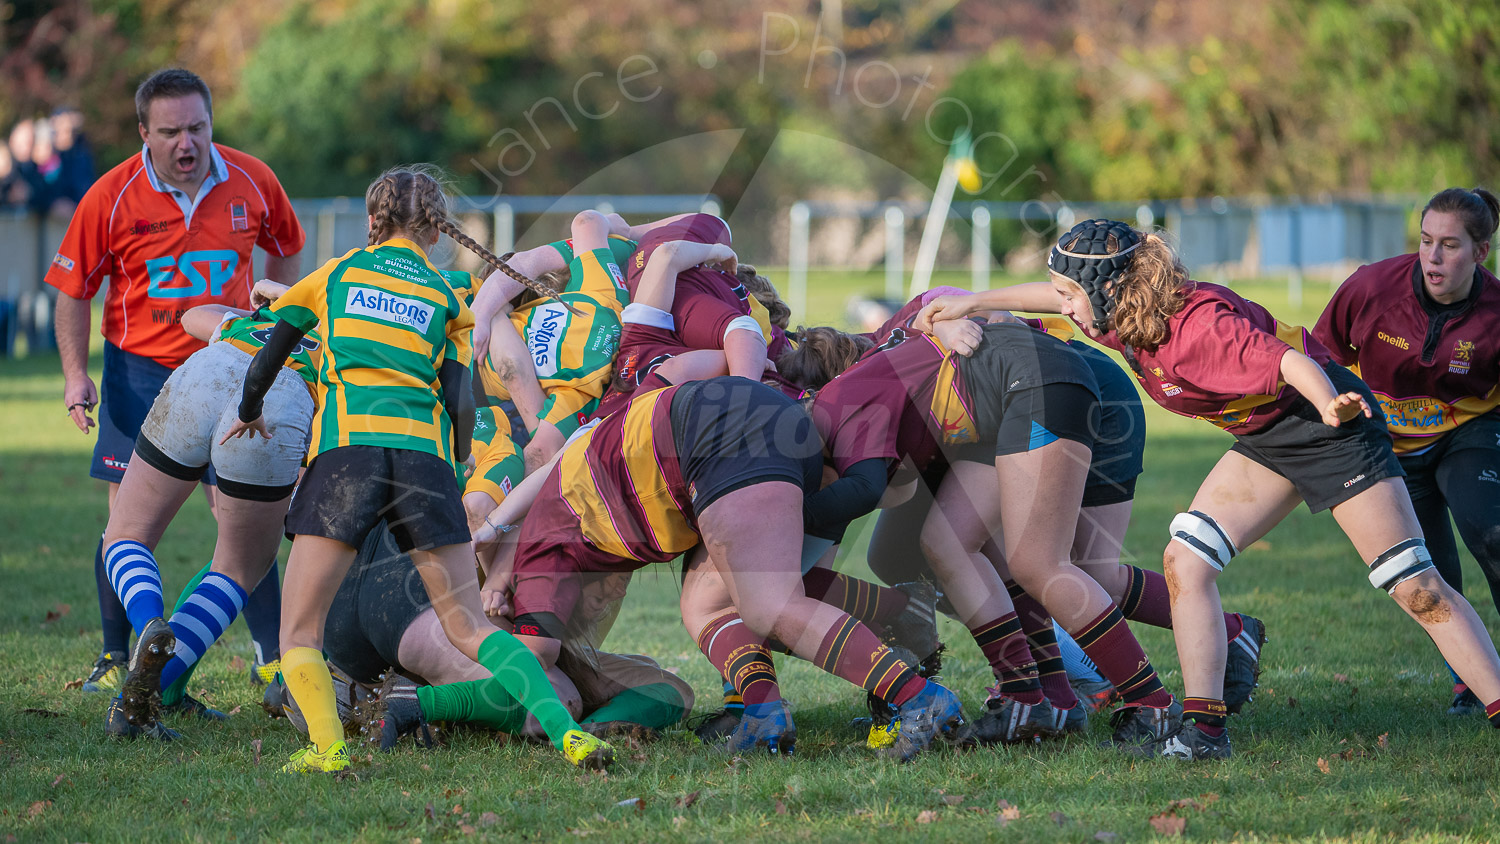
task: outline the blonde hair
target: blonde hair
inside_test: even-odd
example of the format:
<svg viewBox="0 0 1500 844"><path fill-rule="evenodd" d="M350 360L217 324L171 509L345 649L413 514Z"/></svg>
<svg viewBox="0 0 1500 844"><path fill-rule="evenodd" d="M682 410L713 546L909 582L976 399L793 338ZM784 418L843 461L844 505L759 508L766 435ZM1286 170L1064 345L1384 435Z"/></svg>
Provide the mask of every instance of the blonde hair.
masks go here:
<svg viewBox="0 0 1500 844"><path fill-rule="evenodd" d="M736 274L737 279L746 289L753 296L768 310L772 324L786 330L789 326L791 312L789 306L781 299L777 290L768 278L758 274L755 265L741 263L737 265Z"/></svg>
<svg viewBox="0 0 1500 844"><path fill-rule="evenodd" d="M793 336L796 346L780 355L776 361L777 373L803 389L819 390L857 361L874 346L874 341L865 335L851 334L829 326L799 327Z"/></svg>
<svg viewBox="0 0 1500 844"><path fill-rule="evenodd" d="M443 187L441 170L431 165L417 164L394 167L384 172L366 190L367 212L371 219L369 245L377 245L405 232L420 241L434 240L439 233L446 234L456 242L473 252L490 266L502 272L541 296L556 298L555 294L518 271L465 233L450 217L448 197Z"/></svg>
<svg viewBox="0 0 1500 844"><path fill-rule="evenodd" d="M1135 250L1128 267L1112 284L1111 293L1116 303L1112 316L1114 329L1120 341L1130 347L1153 351L1168 339L1168 319L1183 308L1186 298L1186 286L1191 283L1186 269L1172 246L1157 233L1141 233L1142 241Z"/></svg>

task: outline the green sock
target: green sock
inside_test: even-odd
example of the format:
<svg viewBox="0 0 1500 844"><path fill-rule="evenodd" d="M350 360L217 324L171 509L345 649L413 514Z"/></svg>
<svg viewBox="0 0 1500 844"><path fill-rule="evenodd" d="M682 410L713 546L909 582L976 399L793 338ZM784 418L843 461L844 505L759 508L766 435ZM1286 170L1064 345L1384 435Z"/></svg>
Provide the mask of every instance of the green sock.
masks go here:
<svg viewBox="0 0 1500 844"><path fill-rule="evenodd" d="M519 702L492 679L458 682L437 686L422 686L417 688L417 697L424 716L429 721L443 721L472 723L511 734L519 734L524 728L527 711Z"/></svg>
<svg viewBox="0 0 1500 844"><path fill-rule="evenodd" d="M179 702L186 693L186 688L201 661L200 659L187 668L181 676L161 692L161 705L170 706ZM180 610L193 593L201 581L211 570L212 560L188 581L180 593L173 608L173 614Z"/></svg>
<svg viewBox="0 0 1500 844"><path fill-rule="evenodd" d="M635 688L627 689L609 700L601 707L585 717L581 723L629 722L653 729L662 729L677 723L686 713L686 708L677 688L669 683L655 683Z"/></svg>
<svg viewBox="0 0 1500 844"><path fill-rule="evenodd" d="M563 737L568 731L580 729L559 698L545 672L530 649L509 633L498 629L482 642L478 650L478 662L494 675L492 681L499 689L479 692L485 700L500 700L500 689L519 699L529 712L536 717L549 739L561 751Z"/></svg>

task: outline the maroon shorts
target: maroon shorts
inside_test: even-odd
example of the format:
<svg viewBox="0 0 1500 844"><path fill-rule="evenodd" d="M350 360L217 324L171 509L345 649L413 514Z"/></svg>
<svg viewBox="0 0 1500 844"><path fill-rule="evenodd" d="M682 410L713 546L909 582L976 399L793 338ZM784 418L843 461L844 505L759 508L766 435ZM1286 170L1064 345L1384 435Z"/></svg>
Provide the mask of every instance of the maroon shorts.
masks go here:
<svg viewBox="0 0 1500 844"><path fill-rule="evenodd" d="M528 614L550 613L563 620L570 618L581 593L582 572L631 572L649 564L644 562L619 557L600 550L585 538L572 509L562 497L560 477L556 468L533 504L522 524L511 581L513 618Z"/></svg>

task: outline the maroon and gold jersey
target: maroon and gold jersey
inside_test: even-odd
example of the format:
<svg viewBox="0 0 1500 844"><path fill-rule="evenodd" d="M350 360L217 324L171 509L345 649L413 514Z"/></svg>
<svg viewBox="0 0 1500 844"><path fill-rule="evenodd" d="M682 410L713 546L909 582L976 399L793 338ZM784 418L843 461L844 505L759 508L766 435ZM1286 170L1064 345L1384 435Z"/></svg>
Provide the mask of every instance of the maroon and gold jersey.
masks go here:
<svg viewBox="0 0 1500 844"><path fill-rule="evenodd" d="M1382 406L1397 454L1418 451L1473 418L1495 411L1500 405L1500 280L1480 266L1467 300L1447 307L1430 300L1423 287L1419 255L1408 254L1361 267L1336 290L1312 335L1329 349L1337 361L1354 369L1369 386Z"/></svg>
<svg viewBox="0 0 1500 844"><path fill-rule="evenodd" d="M970 291L957 287L940 286L921 293L914 297L903 306L875 331L862 335L871 339L877 347L884 345L895 335L900 334L902 339L917 333L911 326L912 321L920 311L924 307L937 297L945 295L968 295Z"/></svg>
<svg viewBox="0 0 1500 844"><path fill-rule="evenodd" d="M1167 410L1188 417L1204 419L1235 434L1256 433L1282 417L1301 396L1280 378L1280 360L1292 348L1324 366L1333 356L1304 329L1279 322L1265 308L1221 286L1202 282L1189 282L1184 307L1168 319L1168 340L1155 350L1133 349L1139 368L1136 378L1153 400ZM1120 352L1125 348L1113 331L1098 339L1100 343Z"/></svg>
<svg viewBox="0 0 1500 844"><path fill-rule="evenodd" d="M972 415L953 357L934 338L918 333L907 341L868 356L838 376L816 395L811 413L839 474L864 459L878 458L891 461L891 472L907 457L920 472L941 456L942 445L975 442L976 436Z"/></svg>

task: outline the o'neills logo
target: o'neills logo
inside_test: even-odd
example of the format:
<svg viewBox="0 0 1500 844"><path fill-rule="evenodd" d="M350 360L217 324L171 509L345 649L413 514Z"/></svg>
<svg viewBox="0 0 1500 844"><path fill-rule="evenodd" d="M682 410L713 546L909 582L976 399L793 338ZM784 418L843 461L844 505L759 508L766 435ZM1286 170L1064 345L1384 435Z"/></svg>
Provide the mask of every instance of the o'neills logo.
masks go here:
<svg viewBox="0 0 1500 844"><path fill-rule="evenodd" d="M430 324L435 311L434 306L423 301L392 295L383 291L365 288L355 287L348 292L345 309L346 313L362 315L401 325L409 326L423 332Z"/></svg>
<svg viewBox="0 0 1500 844"><path fill-rule="evenodd" d="M1377 338L1384 342L1403 350L1409 350L1410 346L1409 341L1403 338L1390 335L1382 331L1377 333Z"/></svg>

